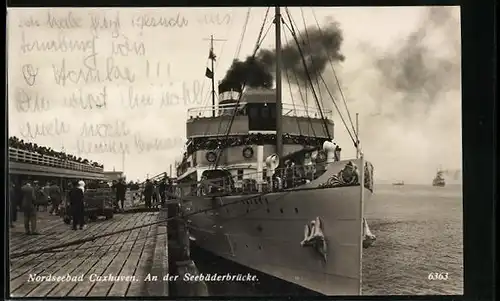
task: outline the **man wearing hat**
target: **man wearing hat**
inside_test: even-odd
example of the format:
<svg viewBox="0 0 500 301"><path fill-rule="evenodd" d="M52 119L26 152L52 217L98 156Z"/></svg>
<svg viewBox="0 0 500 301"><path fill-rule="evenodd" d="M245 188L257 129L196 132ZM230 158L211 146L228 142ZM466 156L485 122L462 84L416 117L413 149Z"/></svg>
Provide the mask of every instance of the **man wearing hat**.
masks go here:
<svg viewBox="0 0 500 301"><path fill-rule="evenodd" d="M79 229L82 230L84 226L84 181L74 181L72 184L73 188L69 191L69 197L73 222L73 230L77 230L77 226L79 226Z"/></svg>
<svg viewBox="0 0 500 301"><path fill-rule="evenodd" d="M116 192L116 204L119 209L120 207L121 204L121 208L122 212L124 209L124 205L127 187L123 178L120 178L118 182L115 186Z"/></svg>
<svg viewBox="0 0 500 301"><path fill-rule="evenodd" d="M55 183L57 182L53 182L51 186L50 185L49 196L50 198L52 203L51 214L56 215L60 214L59 213L59 207L61 203L62 196L61 195L61 191L60 187Z"/></svg>
<svg viewBox="0 0 500 301"><path fill-rule="evenodd" d="M145 200L145 204L146 208L151 208L152 204L151 204L153 192L154 192L154 187L150 180L148 179L147 178L145 185L143 193Z"/></svg>
<svg viewBox="0 0 500 301"><path fill-rule="evenodd" d="M22 193L22 207L24 215L24 222L25 230L26 234L31 235L37 235L36 228L37 217L36 212L37 212L35 202L36 204L36 196L34 187L31 184L31 180L26 180L23 185L21 189Z"/></svg>

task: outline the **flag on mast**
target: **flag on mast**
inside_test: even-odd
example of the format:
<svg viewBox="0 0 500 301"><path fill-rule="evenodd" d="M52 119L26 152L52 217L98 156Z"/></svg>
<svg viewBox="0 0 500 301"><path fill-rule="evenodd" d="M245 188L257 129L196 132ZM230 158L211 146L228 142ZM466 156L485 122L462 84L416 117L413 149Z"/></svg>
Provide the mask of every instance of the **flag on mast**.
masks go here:
<svg viewBox="0 0 500 301"><path fill-rule="evenodd" d="M212 48L209 52L209 59L216 61L214 60L216 60L216 56L213 51L213 50Z"/></svg>
<svg viewBox="0 0 500 301"><path fill-rule="evenodd" d="M212 79L213 77L213 72L207 67L206 69L205 76L208 78Z"/></svg>

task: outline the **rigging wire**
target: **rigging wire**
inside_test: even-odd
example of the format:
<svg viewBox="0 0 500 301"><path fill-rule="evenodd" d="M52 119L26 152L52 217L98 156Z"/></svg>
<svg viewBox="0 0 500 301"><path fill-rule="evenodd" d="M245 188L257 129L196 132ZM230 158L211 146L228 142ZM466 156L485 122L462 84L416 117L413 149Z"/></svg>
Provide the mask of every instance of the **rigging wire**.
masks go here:
<svg viewBox="0 0 500 301"><path fill-rule="evenodd" d="M242 90L236 103L234 107L234 111L229 122L227 130L227 134L223 135L227 138L221 141L226 141L229 136L231 127L239 105L241 97L242 97L244 88L246 81L245 81L241 90ZM262 32L264 28L270 8L269 6L266 10L265 17L259 33L254 51L253 57L255 57L255 55L259 46L260 46L259 41L260 40L262 36ZM213 169L216 169L221 155L222 153L223 145L218 145L216 149L215 148L216 154L216 159L213 164L214 165L210 164L210 167L213 167ZM220 118L217 131L217 136L221 131L222 124L224 119Z"/></svg>
<svg viewBox="0 0 500 301"><path fill-rule="evenodd" d="M286 69L285 72L286 79L288 84L290 96L292 103L293 109L296 113L297 112L294 99L293 94L292 88L290 80L289 71L290 70ZM302 132L299 119L297 118L296 118L299 134L302 135ZM307 110L306 108L306 112L307 114Z"/></svg>
<svg viewBox="0 0 500 301"><path fill-rule="evenodd" d="M202 106L205 106L206 102L207 104L210 98L208 97L206 97L202 103ZM203 82L200 94L202 94L205 87L205 85L206 81L203 81ZM226 42L224 41L221 47L221 52L220 50L221 55L222 55L224 48ZM230 26L229 25L225 36L228 36L229 32L230 31L232 27ZM215 69L218 67L219 63L219 61L217 61L215 65ZM234 17L234 13L232 10L231 15L232 19ZM206 63L206 67L208 64L209 58L208 58ZM215 70L214 70L211 71L215 74ZM218 97L218 95L215 96ZM210 90L209 93L211 92ZM210 94L209 95L210 97Z"/></svg>
<svg viewBox="0 0 500 301"><path fill-rule="evenodd" d="M234 61L238 57L241 49L242 43L245 35L246 29L249 21L251 10L251 6L247 11L246 17L238 45L234 55ZM212 91L208 91L207 95L203 103L203 107L207 103L207 107L210 100L211 92ZM209 133L210 127L207 127L205 131L204 132L204 136L205 136ZM221 49L220 56L222 56L224 48L226 42L224 42ZM220 128L222 123L222 120L219 124L217 132L218 133L220 132ZM216 63L215 67L218 67L220 61L219 59ZM228 32L227 30L226 36L227 36L231 27L228 27ZM218 94L216 96L219 102L220 102L220 98ZM204 86L206 81L203 81L202 92ZM215 74L214 70L211 71ZM208 65L208 60L207 63Z"/></svg>
<svg viewBox="0 0 500 301"><path fill-rule="evenodd" d="M227 130L225 137L222 141L227 141L230 134L232 125L234 121L237 111L239 105L245 88L246 87L247 79L245 78L241 88L241 92L240 93L232 114L231 119L228 125ZM261 27L259 33L255 47L252 55L252 59L254 59L260 46L261 46L262 42L265 37L262 36L263 32L267 19L269 13L270 7L268 7ZM217 154L216 159L214 163L214 169L218 169L217 168L224 146L219 146ZM222 124L222 120L221 118L220 124Z"/></svg>
<svg viewBox="0 0 500 301"><path fill-rule="evenodd" d="M304 98L302 94L302 90L296 72L292 69L291 71L295 78L295 82L297 83L299 94L303 103L307 118L312 131L315 138L317 138L312 121L312 120L309 114L308 107L307 103L304 100ZM290 93L292 94L291 90L291 86L289 78L288 69L286 69L285 72L286 76L290 89ZM283 31L283 35L285 40L285 43L289 43L286 31ZM306 89L305 95L307 98L307 84L305 87ZM297 118L297 122L300 126L300 124ZM292 95L292 102L294 101ZM299 129L300 131L300 127L299 125ZM295 104L294 107L295 109Z"/></svg>
<svg viewBox="0 0 500 301"><path fill-rule="evenodd" d="M330 57L328 55L328 60L331 68L339 90L341 97L346 108L346 109L351 126L356 138L356 144L359 143L359 139L358 134L353 123L350 111L348 108L346 100L337 75L332 61ZM320 35L323 36L323 32L318 21L313 7L311 7L311 10L317 26L319 31ZM325 51L326 53L326 49L324 49Z"/></svg>
<svg viewBox="0 0 500 301"><path fill-rule="evenodd" d="M209 102L211 94L211 91L208 91L208 96L203 103L203 106ZM223 41L221 47L220 56L222 56L226 43L226 41ZM220 60L216 60L216 62L214 68L215 69L219 66ZM201 91L203 92L206 81L203 81L202 87ZM213 70L212 71L214 75L212 76L215 76L215 70ZM217 99L219 100L219 95L216 94ZM228 32L226 33L226 37L229 32L229 29ZM208 60L207 63L208 65Z"/></svg>
<svg viewBox="0 0 500 301"><path fill-rule="evenodd" d="M349 135L352 141L356 144L356 141L351 133L351 132L336 102L335 103L335 99L329 90L325 80L324 79L322 75L320 75L320 77L322 81L326 88L329 95L332 99L332 101ZM294 33L294 29L292 32L293 24L290 24L291 28L287 25L286 27L290 30L298 48L302 59L304 60L303 54L300 46L300 42L298 41L297 37ZM289 18L291 18L289 14ZM311 81L311 85L312 87L312 83ZM322 113L320 109L321 115Z"/></svg>
<svg viewBox="0 0 500 301"><path fill-rule="evenodd" d="M252 7L249 7L247 11L246 18L243 27L242 33L240 37L239 43L234 55L234 59L237 59L239 56L246 31L249 20Z"/></svg>
<svg viewBox="0 0 500 301"><path fill-rule="evenodd" d="M260 31L259 36L261 36L261 38L260 43L258 40L256 44L257 45L256 49L258 50L262 44L262 43L267 35L272 25L272 22L268 27L266 31L262 37L262 27L261 29L261 33ZM221 128L222 124L222 119L221 119L218 126L217 133L220 133ZM239 101L238 101L235 106L235 113L237 109L239 104ZM266 17L269 10L269 8L268 8L266 13ZM205 136L207 133L209 128L207 128L207 131L205 132ZM255 57L255 54L252 56ZM226 137L227 138L229 135L226 136ZM230 131L230 130L231 129L227 130ZM216 165L215 168L217 167ZM263 25L264 27L264 24Z"/></svg>
<svg viewBox="0 0 500 301"><path fill-rule="evenodd" d="M260 30L257 41L257 44L254 49L253 54L255 55L257 53L258 49L260 46L259 41L262 36L262 32L268 17L270 9L270 7L267 7L266 12L264 18L263 24Z"/></svg>
<svg viewBox="0 0 500 301"><path fill-rule="evenodd" d="M176 219L180 217L186 218L194 215L212 211L254 199L273 193L274 192L264 192L242 199L238 199L224 204L218 205L214 208L201 209L190 213L183 213L182 215L161 219L157 221L141 225L97 235L64 243L35 250L32 250L10 254L10 258L13 259L39 253L46 253L50 251L71 246L80 245L87 242L94 241L98 239L130 231L164 223L170 220ZM299 191L325 189L322 187L316 187L312 188L291 189L283 192L276 200L282 199L290 193ZM185 198L178 198L181 200Z"/></svg>
<svg viewBox="0 0 500 301"><path fill-rule="evenodd" d="M164 235L169 233L166 231L167 232L162 232L158 233L150 234L133 239L129 239L119 242L115 242L113 243L96 245L85 247L79 247L68 249L64 249L56 248L58 249L48 250L49 251L43 253L62 253L66 252L83 251L91 249L117 246L127 244L125 243L130 243L141 242L148 239L149 238L156 237L160 235Z"/></svg>
<svg viewBox="0 0 500 301"><path fill-rule="evenodd" d="M61 247L50 250L42 253L60 253L93 249L103 247L111 247L133 242L133 243L142 241L152 237L156 237L160 235L168 235L168 231L163 232L157 232L152 234L148 234L141 236L140 235L134 239L129 239L119 242L115 242L110 244L106 244L86 247L84 248L78 247L70 249L61 249ZM226 217L218 224L222 225L226 224L231 221L238 220L251 212L255 212L264 209L261 207L249 209L241 214L230 217ZM283 201L285 196L289 195L293 191L286 191L272 202L277 205L279 202ZM261 196L253 196L244 200L240 200L232 204L226 204L229 205L235 205L239 203L244 203L250 199L257 198L261 199L265 194ZM223 206L219 206L206 211L205 213L223 208ZM36 259L34 258L29 261Z"/></svg>
<svg viewBox="0 0 500 301"><path fill-rule="evenodd" d="M319 102L316 92L314 89L314 86L306 64L304 56L299 44L300 44L295 33L295 30L293 29L293 24L289 24L292 28L289 27L283 20L283 22L287 28L291 31L292 36L294 39L297 45L298 50L301 57L301 61L308 79L308 81L311 87L312 92L322 120L328 139L331 140L332 138L322 111ZM286 12L291 23L291 16L287 8L286 7Z"/></svg>
<svg viewBox="0 0 500 301"><path fill-rule="evenodd" d="M304 84L304 88L305 90L304 94L302 94L302 90L299 79L298 78L297 72L296 72L292 69L291 71L294 76L295 81L297 84L298 89L299 93L302 103L304 106L309 124L310 127L314 137L317 138L319 137L317 136L312 122L312 118L310 117L308 104L306 100L304 102L304 98L307 100L308 95L307 92L307 83ZM285 30L284 32L283 30L283 35L286 43L288 44L289 42L288 37Z"/></svg>
<svg viewBox="0 0 500 301"><path fill-rule="evenodd" d="M300 8L301 12L301 15L303 23L305 33L309 48L311 47L311 43L310 40L304 15L303 10L304 9ZM318 70L315 75L315 80L317 88L320 93L319 97L322 97L320 91L321 91L318 78L319 72ZM310 56L311 65L314 67L315 66L313 56ZM301 40L305 42L305 38L304 40L299 30L298 34ZM298 27L294 20L292 18L291 20L294 24L297 29ZM323 104L322 100L321 103Z"/></svg>
<svg viewBox="0 0 500 301"><path fill-rule="evenodd" d="M62 253L66 252L79 251L93 249L103 247L111 247L133 242L133 243L142 241L152 237L156 237L162 235L168 235L168 231L163 232L157 232L153 234L148 234L144 236L139 236L135 239L125 240L121 242L116 242L109 244L99 245L86 247L84 248L78 247L70 249L66 249L60 250L60 248L54 249L49 251L41 253ZM253 212L256 212L263 209L262 207L255 208L249 209L241 214L230 217L225 217L224 220L220 221L218 225L223 225L235 220L239 220L246 215ZM286 191L272 202L277 205L279 202L283 201L285 196L289 195L293 191ZM221 206L213 208L208 211L214 211L223 207ZM241 202L242 203L249 200L247 199L245 200L241 200L235 203L236 204ZM254 196L249 199L256 198L262 198L262 196ZM29 261L36 259L34 258Z"/></svg>

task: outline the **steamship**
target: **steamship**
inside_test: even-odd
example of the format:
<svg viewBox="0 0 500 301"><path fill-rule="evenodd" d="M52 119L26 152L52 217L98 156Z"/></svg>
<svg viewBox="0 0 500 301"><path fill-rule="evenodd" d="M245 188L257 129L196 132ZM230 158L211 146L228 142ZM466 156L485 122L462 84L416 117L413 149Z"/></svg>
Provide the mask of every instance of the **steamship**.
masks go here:
<svg viewBox="0 0 500 301"><path fill-rule="evenodd" d="M432 185L436 187L444 187L446 184L445 180L443 176L444 172L440 170L438 170L436 175L432 182Z"/></svg>
<svg viewBox="0 0 500 301"><path fill-rule="evenodd" d="M326 295L361 295L361 269L363 248L368 247L375 239L363 217L364 203L369 201L373 190L373 165L365 160L358 139L354 141L358 152L358 158L341 160L341 149L333 140L333 112L320 107L290 105L282 102L281 26L285 21L280 8L276 6L274 20L276 40L275 86L258 88L243 84L219 83L217 105L215 99L213 42L210 49L211 69L207 69L206 76L212 80L212 106L189 109L186 127L188 141L181 162L177 162L177 195L183 209L187 214L190 235L196 245L225 259Z"/></svg>

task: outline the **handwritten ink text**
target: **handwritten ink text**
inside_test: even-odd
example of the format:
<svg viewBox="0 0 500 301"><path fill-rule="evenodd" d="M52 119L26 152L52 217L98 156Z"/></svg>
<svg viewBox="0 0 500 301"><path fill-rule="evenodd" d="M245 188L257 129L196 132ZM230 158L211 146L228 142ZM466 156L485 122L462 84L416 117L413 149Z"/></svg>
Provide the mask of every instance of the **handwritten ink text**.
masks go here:
<svg viewBox="0 0 500 301"><path fill-rule="evenodd" d="M22 137L29 139L34 139L40 136L59 136L70 132L70 126L63 121L60 120L56 118L50 122L34 123L27 122L19 127L20 131Z"/></svg>
<svg viewBox="0 0 500 301"><path fill-rule="evenodd" d="M16 108L18 112L26 113L29 112L39 112L46 111L50 109L50 102L42 96L36 91L26 90L22 88L17 88L15 95Z"/></svg>

